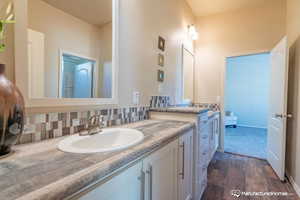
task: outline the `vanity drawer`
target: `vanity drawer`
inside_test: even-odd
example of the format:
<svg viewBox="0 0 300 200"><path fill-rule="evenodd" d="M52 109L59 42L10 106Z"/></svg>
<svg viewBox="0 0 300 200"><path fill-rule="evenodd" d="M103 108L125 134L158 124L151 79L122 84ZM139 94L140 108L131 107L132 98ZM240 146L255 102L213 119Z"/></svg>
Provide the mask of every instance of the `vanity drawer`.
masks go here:
<svg viewBox="0 0 300 200"><path fill-rule="evenodd" d="M209 163L209 152L207 149L206 151L200 152L199 165L205 165L206 167L206 169Z"/></svg>
<svg viewBox="0 0 300 200"><path fill-rule="evenodd" d="M208 134L206 135L200 135L200 140L199 145L200 143L200 148L204 147L205 148L207 146L209 146L209 140L210 138Z"/></svg>
<svg viewBox="0 0 300 200"><path fill-rule="evenodd" d="M202 173L202 169L203 167L207 168L209 164L209 151L207 150L200 152L199 157L199 162L197 164L201 167L201 171Z"/></svg>
<svg viewBox="0 0 300 200"><path fill-rule="evenodd" d="M204 143L200 143L199 150L199 156L202 157L207 155L208 153L209 155L210 147L209 143L202 142Z"/></svg>
<svg viewBox="0 0 300 200"><path fill-rule="evenodd" d="M202 180L200 184L200 190L201 198L206 188L208 183L207 178L207 174Z"/></svg>
<svg viewBox="0 0 300 200"><path fill-rule="evenodd" d="M207 125L209 120L208 115L200 115L198 118L198 122L199 130L201 130Z"/></svg>
<svg viewBox="0 0 300 200"><path fill-rule="evenodd" d="M196 182L196 187L198 191L197 194L198 192L199 196L200 197L202 197L203 193L205 190L207 186L207 170L202 170L200 175L197 181ZM202 198L200 198L198 198L200 199Z"/></svg>

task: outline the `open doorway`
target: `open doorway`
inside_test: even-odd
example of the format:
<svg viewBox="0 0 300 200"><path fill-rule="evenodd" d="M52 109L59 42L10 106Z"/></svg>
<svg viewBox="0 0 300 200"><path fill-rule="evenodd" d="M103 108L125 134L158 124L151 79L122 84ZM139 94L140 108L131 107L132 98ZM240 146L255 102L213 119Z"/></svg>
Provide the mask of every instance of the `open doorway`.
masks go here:
<svg viewBox="0 0 300 200"><path fill-rule="evenodd" d="M233 153L260 158L265 159L267 158L267 134L270 88L271 64L270 53L261 53L259 54L255 54L243 56L231 57L226 59L225 99L225 105L224 103L225 113L224 121L225 127L224 148L225 152Z"/></svg>

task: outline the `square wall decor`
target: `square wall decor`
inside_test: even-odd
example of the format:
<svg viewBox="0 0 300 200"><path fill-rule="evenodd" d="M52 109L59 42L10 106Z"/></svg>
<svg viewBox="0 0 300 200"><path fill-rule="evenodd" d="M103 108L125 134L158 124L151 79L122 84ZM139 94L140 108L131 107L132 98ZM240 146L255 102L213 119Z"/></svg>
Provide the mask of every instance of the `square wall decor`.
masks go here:
<svg viewBox="0 0 300 200"><path fill-rule="evenodd" d="M164 82L164 71L160 70L158 70L158 81L160 82Z"/></svg>
<svg viewBox="0 0 300 200"><path fill-rule="evenodd" d="M160 36L159 37L158 43L158 47L161 51L165 51L165 39Z"/></svg>
<svg viewBox="0 0 300 200"><path fill-rule="evenodd" d="M158 54L158 65L163 67L164 65L164 55L162 54Z"/></svg>

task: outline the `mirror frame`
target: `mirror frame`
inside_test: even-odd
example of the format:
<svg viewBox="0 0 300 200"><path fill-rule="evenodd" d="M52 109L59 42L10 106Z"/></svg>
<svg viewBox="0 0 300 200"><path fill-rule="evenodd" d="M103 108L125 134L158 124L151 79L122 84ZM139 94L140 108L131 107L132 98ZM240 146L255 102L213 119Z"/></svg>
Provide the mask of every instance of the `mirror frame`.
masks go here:
<svg viewBox="0 0 300 200"><path fill-rule="evenodd" d="M112 15L113 39L112 50L113 48L112 57L112 98L30 98L30 92L28 76L29 75L28 62L28 53L27 40L28 35L27 31L28 25L28 5L27 7L28 0L14 0L15 18L16 18L15 29L15 76L16 84L24 96L26 108L51 107L74 106L84 106L107 105L118 105L118 81L119 59L119 0L112 0ZM27 76L24 76L25 73Z"/></svg>

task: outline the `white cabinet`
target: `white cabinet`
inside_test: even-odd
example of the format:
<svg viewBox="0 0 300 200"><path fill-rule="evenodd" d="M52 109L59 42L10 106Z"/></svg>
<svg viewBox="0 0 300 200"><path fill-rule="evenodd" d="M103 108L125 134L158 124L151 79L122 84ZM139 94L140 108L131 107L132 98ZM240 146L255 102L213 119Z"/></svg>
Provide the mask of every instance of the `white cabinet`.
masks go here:
<svg viewBox="0 0 300 200"><path fill-rule="evenodd" d="M210 162L218 148L219 144L220 126L220 117L219 113L215 113L209 120L209 148L210 154L209 152L210 157L209 162Z"/></svg>
<svg viewBox="0 0 300 200"><path fill-rule="evenodd" d="M194 157L193 153L194 149L193 147L194 139L193 141L194 131L195 130L191 129L177 139L151 154L143 160L116 175L100 184L79 195L79 200L158 200L192 200L193 179L194 175L193 173Z"/></svg>
<svg viewBox="0 0 300 200"><path fill-rule="evenodd" d="M102 184L98 187L90 191L83 195L78 199L83 200L126 200L124 199L133 200L141 200L142 192L142 166L142 162L140 162L129 168L118 175L114 176L113 178Z"/></svg>
<svg viewBox="0 0 300 200"><path fill-rule="evenodd" d="M200 120L199 125L199 152L195 155L199 155L198 162L195 166L196 168L195 173L197 173L197 176L195 177L194 186L194 198L198 200L202 198L201 197L203 193L206 188L207 182L207 168L209 164L210 160L210 135L212 128L209 120L208 117L203 119L205 120Z"/></svg>
<svg viewBox="0 0 300 200"><path fill-rule="evenodd" d="M192 199L193 177L193 130L189 131L179 138L179 178L178 182L179 196L179 200L188 200Z"/></svg>
<svg viewBox="0 0 300 200"><path fill-rule="evenodd" d="M145 191L145 200L177 200L178 183L177 185L178 175L178 140L176 140L159 150L155 152L148 157L143 161L144 172L146 172Z"/></svg>

